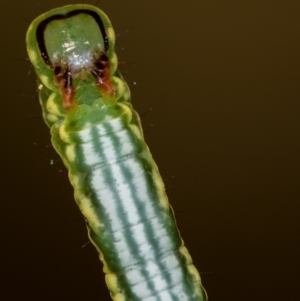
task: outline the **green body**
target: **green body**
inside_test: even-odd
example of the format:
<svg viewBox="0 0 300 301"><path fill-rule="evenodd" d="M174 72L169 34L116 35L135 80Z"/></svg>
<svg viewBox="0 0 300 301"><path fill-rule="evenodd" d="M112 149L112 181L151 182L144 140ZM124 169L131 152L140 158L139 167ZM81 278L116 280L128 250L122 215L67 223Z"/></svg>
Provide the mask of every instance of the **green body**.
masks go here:
<svg viewBox="0 0 300 301"><path fill-rule="evenodd" d="M35 68L39 83L39 95L45 121L51 130L52 143L69 171L69 177L75 191L75 199L86 220L90 239L100 254L106 276L106 282L114 301L205 301L206 297L199 275L179 234L172 211L167 198L162 180L155 163L144 140L139 118L130 103L130 91L117 70L117 60L114 50L115 37L110 21L100 9L89 5L70 5L50 11L34 20L28 31L26 41L30 59ZM73 80L72 85L75 89L76 104L69 110L64 109L62 91L54 75L54 70L57 66L70 70ZM112 83L115 92L108 95L96 83L91 71L99 54L105 53L109 60L109 75L107 81ZM100 17L107 36L106 46L99 24L94 19L95 13ZM47 57L41 52L43 42L47 53ZM45 39L40 41L42 31ZM73 68L70 64L78 65ZM79 56L82 60L76 61Z"/></svg>

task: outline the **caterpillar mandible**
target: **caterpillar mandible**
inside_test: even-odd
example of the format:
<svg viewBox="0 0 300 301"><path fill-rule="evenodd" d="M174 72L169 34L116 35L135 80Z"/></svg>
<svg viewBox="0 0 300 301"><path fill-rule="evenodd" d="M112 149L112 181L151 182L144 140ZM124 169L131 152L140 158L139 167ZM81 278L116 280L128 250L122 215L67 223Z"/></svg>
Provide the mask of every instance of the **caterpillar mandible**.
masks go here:
<svg viewBox="0 0 300 301"><path fill-rule="evenodd" d="M26 43L29 57L34 67L38 80L39 98L45 122L50 128L53 145L69 172L69 178L75 192L75 199L87 223L88 234L91 241L96 248L103 263L106 282L113 301L206 301L207 297L199 275L177 229L173 212L169 204L161 177L144 139L139 116L132 108L129 88L117 69L117 57L114 51L115 35L109 19L100 9L89 4L62 6L36 18L29 27L26 38Z"/></svg>

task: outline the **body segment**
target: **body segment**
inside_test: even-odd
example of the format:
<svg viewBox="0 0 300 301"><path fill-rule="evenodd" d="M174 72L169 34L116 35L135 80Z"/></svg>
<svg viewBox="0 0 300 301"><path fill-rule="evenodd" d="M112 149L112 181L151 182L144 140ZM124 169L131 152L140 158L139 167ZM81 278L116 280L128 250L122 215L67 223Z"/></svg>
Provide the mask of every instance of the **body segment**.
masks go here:
<svg viewBox="0 0 300 301"><path fill-rule="evenodd" d="M201 301L206 300L206 294L202 287L199 275L179 234L171 207L168 202L161 176L144 140L139 118L131 106L129 89L117 70L117 58L114 52L114 34L109 20L103 12L95 7L87 5L72 5L53 10L35 20L30 27L27 34L27 44L29 56L35 68L39 83L39 95L45 121L51 130L53 144L69 171L69 177L75 192L75 199L86 220L90 239L98 251L106 274L106 282L114 301ZM91 28L86 30L87 23Z"/></svg>

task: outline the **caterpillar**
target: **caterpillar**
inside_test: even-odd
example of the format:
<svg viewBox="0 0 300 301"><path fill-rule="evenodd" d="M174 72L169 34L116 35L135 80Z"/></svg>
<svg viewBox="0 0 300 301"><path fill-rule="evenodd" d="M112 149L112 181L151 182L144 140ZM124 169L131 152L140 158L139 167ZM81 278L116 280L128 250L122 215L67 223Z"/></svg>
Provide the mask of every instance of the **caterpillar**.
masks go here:
<svg viewBox="0 0 300 301"><path fill-rule="evenodd" d="M74 197L85 219L89 238L99 253L103 266L107 286L113 301L206 301L207 297L198 272L179 234L172 209L169 204L161 176L144 139L140 118L132 106L129 88L117 68L118 62L114 51L115 35L109 19L99 8L85 4L75 4L54 9L36 18L29 27L26 37L28 56L36 71L40 103L44 120L50 129L52 144L68 170L70 182L74 188Z"/></svg>

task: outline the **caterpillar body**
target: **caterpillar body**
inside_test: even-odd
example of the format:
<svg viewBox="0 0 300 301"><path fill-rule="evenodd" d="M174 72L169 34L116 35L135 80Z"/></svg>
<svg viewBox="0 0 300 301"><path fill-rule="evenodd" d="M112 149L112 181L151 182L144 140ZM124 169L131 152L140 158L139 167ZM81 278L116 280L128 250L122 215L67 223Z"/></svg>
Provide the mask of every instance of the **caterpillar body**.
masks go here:
<svg viewBox="0 0 300 301"><path fill-rule="evenodd" d="M199 275L179 234L173 213L168 201L160 174L144 140L139 116L132 108L129 88L117 69L117 57L114 51L115 34L108 18L99 8L84 4L66 6L52 10L36 18L29 27L26 38L28 54L38 78L39 96L45 122L50 128L53 145L69 172L69 179L74 188L76 201L86 221L89 238L96 248L103 263L106 282L113 301L203 301L207 300Z"/></svg>

